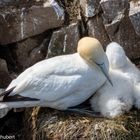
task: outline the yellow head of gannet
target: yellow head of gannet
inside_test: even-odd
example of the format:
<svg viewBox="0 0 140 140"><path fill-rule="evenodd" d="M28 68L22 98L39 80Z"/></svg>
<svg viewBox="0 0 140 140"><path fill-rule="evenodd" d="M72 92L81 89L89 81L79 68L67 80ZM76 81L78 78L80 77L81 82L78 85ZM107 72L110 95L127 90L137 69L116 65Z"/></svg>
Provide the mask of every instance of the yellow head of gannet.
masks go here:
<svg viewBox="0 0 140 140"><path fill-rule="evenodd" d="M107 57L100 42L95 38L89 37L85 37L83 38L80 40L79 40L78 44L77 51L82 58L83 58L89 63L94 66L98 66L101 70L110 83L112 85L113 85L109 77L108 70L107 68L109 64Z"/></svg>

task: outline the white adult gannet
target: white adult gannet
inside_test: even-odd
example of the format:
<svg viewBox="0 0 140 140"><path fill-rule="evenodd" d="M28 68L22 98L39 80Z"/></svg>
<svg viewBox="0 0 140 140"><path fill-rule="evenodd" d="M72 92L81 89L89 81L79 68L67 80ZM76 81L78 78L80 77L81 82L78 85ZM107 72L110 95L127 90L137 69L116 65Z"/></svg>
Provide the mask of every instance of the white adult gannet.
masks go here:
<svg viewBox="0 0 140 140"><path fill-rule="evenodd" d="M99 112L104 116L113 118L122 114L125 112L130 110L134 102L136 106L140 105L140 86L138 86L139 84L140 77L140 73L139 71L134 64L131 63L131 62L125 54L124 50L123 49L120 45L115 42L111 42L107 47L106 52L109 62L110 67L109 74L114 86L111 88L107 81L97 92L92 98L90 101L91 103L91 105L94 111Z"/></svg>
<svg viewBox="0 0 140 140"><path fill-rule="evenodd" d="M134 104L139 110L140 108L140 73L139 69L134 65L126 55L123 49L118 43L114 42L111 43L107 46L106 53L109 60L110 66L111 68L116 70L120 72L121 72L129 77L131 81L134 86L134 91L133 95L135 100L134 99Z"/></svg>
<svg viewBox="0 0 140 140"><path fill-rule="evenodd" d="M1 94L2 99L0 104L0 108L4 108L8 107L13 108L29 107L38 106L49 107L60 110L66 110L70 107L75 106L83 102L91 96L99 88L105 83L107 77L111 84L108 74L108 69L109 65L107 57L100 43L97 39L89 37L85 37L79 40L77 50L78 52L73 54L67 55L59 56L41 61L27 69L22 73L14 80L10 84L4 93Z"/></svg>

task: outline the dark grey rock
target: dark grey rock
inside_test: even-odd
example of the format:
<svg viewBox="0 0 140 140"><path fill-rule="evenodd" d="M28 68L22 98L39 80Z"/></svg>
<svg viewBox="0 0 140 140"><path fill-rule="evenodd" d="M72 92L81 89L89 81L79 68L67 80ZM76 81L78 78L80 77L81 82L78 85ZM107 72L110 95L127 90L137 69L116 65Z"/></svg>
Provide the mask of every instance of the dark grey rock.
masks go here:
<svg viewBox="0 0 140 140"><path fill-rule="evenodd" d="M140 38L136 33L139 29L134 28L139 24L135 22L134 21L132 26L132 18L135 18L133 17L131 18L131 22L128 15L130 15L129 10L129 4L128 0L101 0L101 2L100 2L103 12L102 16L105 29L110 40L110 41L114 41L118 43L123 46L125 50L128 57L132 59L136 59L140 57ZM137 20L139 23L140 19L139 21ZM131 8L130 9L131 11Z"/></svg>
<svg viewBox="0 0 140 140"><path fill-rule="evenodd" d="M11 3L15 1L16 0L0 0L0 4L10 3L9 2Z"/></svg>
<svg viewBox="0 0 140 140"><path fill-rule="evenodd" d="M29 6L25 7L19 6L19 8L18 8L15 6L3 7L0 10L0 44L6 44L19 41L24 39L41 33L49 29L50 29L62 26L62 25L64 21L64 12L63 8L59 6L57 2L55 0L51 0L40 4L33 3L29 8Z"/></svg>
<svg viewBox="0 0 140 140"><path fill-rule="evenodd" d="M6 61L4 59L0 59L0 88L4 88L8 86L12 79L11 78L8 70Z"/></svg>
<svg viewBox="0 0 140 140"><path fill-rule="evenodd" d="M29 58L28 62L29 60L29 64L30 66L36 63L37 62L41 61L42 60L46 57L47 51L49 40L48 38L47 38L43 40L42 44L38 47L33 49L30 54Z"/></svg>
<svg viewBox="0 0 140 140"><path fill-rule="evenodd" d="M64 27L57 31L54 31L49 44L47 58L50 57L57 56L55 55L67 54L76 52L77 48L77 44L79 39L80 39L79 27L79 23L73 23L68 26L69 27Z"/></svg>
<svg viewBox="0 0 140 140"><path fill-rule="evenodd" d="M104 26L102 18L100 16L96 16L94 17L87 22L88 34L89 36L97 38L102 44L105 49L106 46L110 41L107 33Z"/></svg>
<svg viewBox="0 0 140 140"><path fill-rule="evenodd" d="M136 34L134 29L129 18L130 17L124 17L122 21L117 23L105 25L106 30L109 37L111 41L114 41L118 43L123 46L125 50L128 57L132 59L135 59L140 58L140 37Z"/></svg>
<svg viewBox="0 0 140 140"><path fill-rule="evenodd" d="M103 12L103 18L104 24L109 24L113 23L112 24L116 22L121 21L121 19L123 19L126 9L127 10L129 6L128 0L101 0L100 2Z"/></svg>
<svg viewBox="0 0 140 140"><path fill-rule="evenodd" d="M34 64L39 61L43 59L44 57L45 59L47 49L47 45L43 45L45 44L45 40L48 40L43 38L47 37L43 34L42 34L34 37L32 37L17 43L15 52L16 54L17 64L19 68L19 69L23 70ZM44 43L43 41L44 39Z"/></svg>
<svg viewBox="0 0 140 140"><path fill-rule="evenodd" d="M0 118L2 118L7 115L8 111L9 113L10 108L3 108L5 109L0 109ZM0 94L5 91L5 89L1 89L0 87Z"/></svg>
<svg viewBox="0 0 140 140"><path fill-rule="evenodd" d="M92 17L96 15L98 13L99 9L99 4L100 0L80 0L80 5L85 16L86 17Z"/></svg>
<svg viewBox="0 0 140 140"><path fill-rule="evenodd" d="M136 3L135 4L132 0L130 3L130 6L129 17L133 26L135 30L136 34L140 36L140 1L139 1Z"/></svg>

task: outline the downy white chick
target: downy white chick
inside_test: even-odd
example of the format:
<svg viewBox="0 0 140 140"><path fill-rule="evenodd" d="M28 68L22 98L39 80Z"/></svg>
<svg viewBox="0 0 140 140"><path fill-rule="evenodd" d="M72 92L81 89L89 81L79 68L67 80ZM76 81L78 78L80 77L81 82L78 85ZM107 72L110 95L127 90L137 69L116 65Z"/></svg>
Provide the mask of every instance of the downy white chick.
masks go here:
<svg viewBox="0 0 140 140"><path fill-rule="evenodd" d="M111 68L119 71L120 72L121 72L129 77L134 86L134 90L133 94L135 101L134 99L134 104L139 110L140 108L140 73L139 69L134 65L126 55L123 49L118 43L114 42L111 43L107 46L106 53L109 60L109 63Z"/></svg>
<svg viewBox="0 0 140 140"><path fill-rule="evenodd" d="M127 57L122 47L118 44L114 42L111 42L107 47L106 53L109 61L110 68L110 72L109 72L111 79L113 83L113 87L112 87L106 82L97 92L91 99L90 102L93 110L97 112L100 112L103 116L111 118L118 116L130 110L133 104L135 97L135 104L137 107L138 97L138 92L140 93L138 89L139 85L137 88L136 86L139 81L139 71L135 66L135 65L131 63L131 62ZM137 103L136 101L137 99Z"/></svg>

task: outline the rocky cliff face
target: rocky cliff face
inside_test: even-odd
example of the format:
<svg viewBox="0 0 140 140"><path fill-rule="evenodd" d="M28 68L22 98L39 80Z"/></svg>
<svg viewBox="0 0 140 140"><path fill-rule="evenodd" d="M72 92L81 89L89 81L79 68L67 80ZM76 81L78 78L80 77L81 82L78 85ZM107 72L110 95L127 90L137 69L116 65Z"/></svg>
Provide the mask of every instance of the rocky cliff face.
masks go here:
<svg viewBox="0 0 140 140"><path fill-rule="evenodd" d="M0 0L0 58L3 59L0 63L4 63L2 62L5 61L5 65L0 65L5 71L4 77L14 78L16 74L21 72L30 66L46 57L51 57L56 55L65 54L76 52L76 46L79 39L83 36L90 36L98 38L101 42L105 48L108 43L112 41L116 41L123 46L127 54L132 60L136 60L140 58L140 18L140 0L135 0L130 1L126 0L94 0L96 1L88 0L71 0L73 1L61 0L56 1L54 0L19 0ZM10 81L4 78L1 78L0 83L1 81L0 87L5 87Z"/></svg>
<svg viewBox="0 0 140 140"><path fill-rule="evenodd" d="M130 59L135 62L139 65L140 61L140 0L75 0L29 0L0 0L0 88L5 88L17 75L30 66L41 60L58 55L63 54L67 54L76 52L77 43L80 38L84 36L90 36L95 37L100 40L104 48L105 48L108 43L112 41L115 41L122 45Z"/></svg>
<svg viewBox="0 0 140 140"><path fill-rule="evenodd" d="M2 64L4 60L6 66L1 65L1 70L5 69L4 77L14 78L17 73L19 73L28 67L41 60L47 57L51 57L57 55L71 53L75 52L77 43L80 37L85 36L92 36L98 38L101 42L105 48L108 43L112 41L115 41L121 44L124 48L128 55L132 60L136 60L140 58L140 18L140 0L134 0L130 1L126 0L94 0L96 1L88 0L71 0L73 1L61 0L56 1L54 0L19 0L0 0L0 58L3 59L1 62ZM5 87L10 81L4 78L1 78L0 83L1 81L0 88Z"/></svg>

